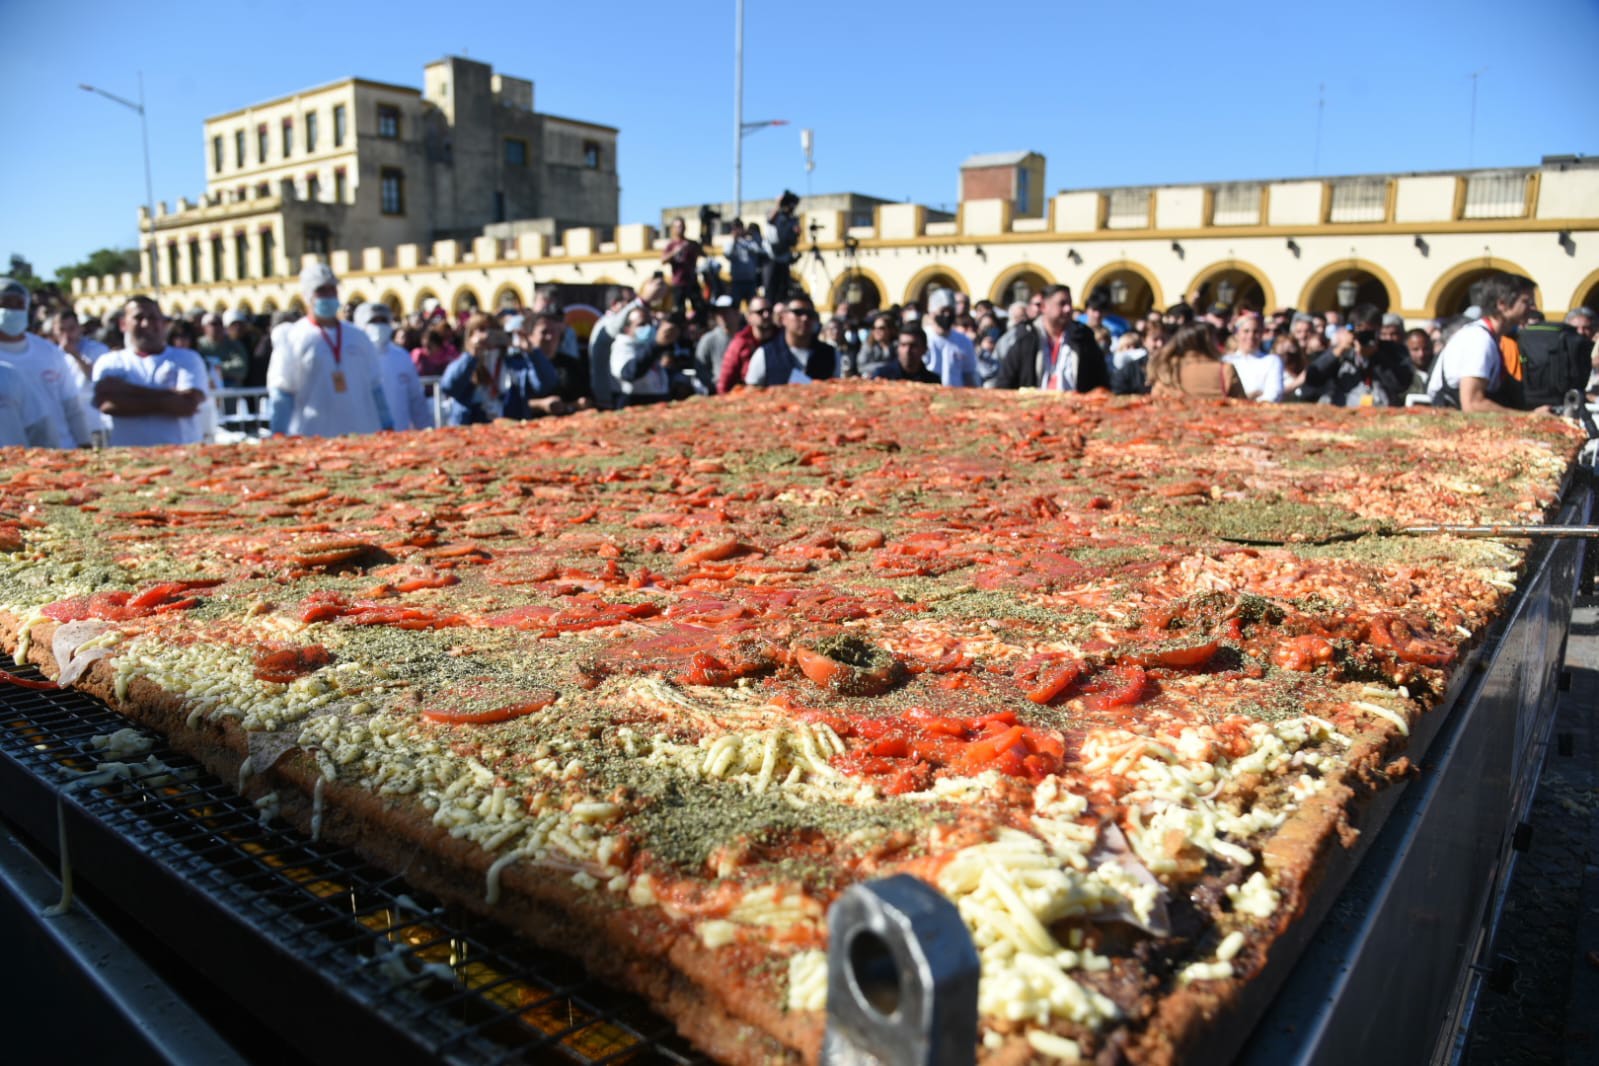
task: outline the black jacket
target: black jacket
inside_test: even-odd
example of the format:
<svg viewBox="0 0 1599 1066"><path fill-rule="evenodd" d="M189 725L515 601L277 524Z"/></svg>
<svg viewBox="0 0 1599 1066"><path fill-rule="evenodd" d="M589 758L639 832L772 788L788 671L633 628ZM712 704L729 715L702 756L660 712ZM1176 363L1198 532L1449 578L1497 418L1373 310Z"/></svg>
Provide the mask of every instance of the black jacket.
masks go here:
<svg viewBox="0 0 1599 1066"><path fill-rule="evenodd" d="M1395 342L1379 341L1369 364L1363 369L1357 365L1354 357L1344 358L1331 351L1325 352L1314 360L1307 369L1304 382L1295 392L1292 398L1304 402L1317 402L1325 398L1334 405L1343 406L1348 395L1366 384L1380 386L1391 406L1403 406L1413 379L1414 371L1405 348Z"/></svg>
<svg viewBox="0 0 1599 1066"><path fill-rule="evenodd" d="M1000 368L995 380L995 387L1009 389L1040 386L1043 341L1042 324L1035 322L1025 329L1017 328L1001 338ZM1108 388L1110 383L1105 356L1095 340L1092 330L1082 323L1073 321L1067 328L1064 344L1079 356L1075 391L1084 392L1101 387Z"/></svg>

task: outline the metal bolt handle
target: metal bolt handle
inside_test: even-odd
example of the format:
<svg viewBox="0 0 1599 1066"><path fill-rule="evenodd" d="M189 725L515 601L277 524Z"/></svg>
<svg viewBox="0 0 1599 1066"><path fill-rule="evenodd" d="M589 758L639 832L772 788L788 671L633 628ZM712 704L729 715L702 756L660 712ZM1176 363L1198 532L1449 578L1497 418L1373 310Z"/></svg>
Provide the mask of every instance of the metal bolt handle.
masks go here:
<svg viewBox="0 0 1599 1066"><path fill-rule="evenodd" d="M850 887L829 912L827 1027L822 1054L823 1066L969 1066L975 1059L977 1032L977 995L980 963L967 929L954 904L914 876L902 875Z"/></svg>

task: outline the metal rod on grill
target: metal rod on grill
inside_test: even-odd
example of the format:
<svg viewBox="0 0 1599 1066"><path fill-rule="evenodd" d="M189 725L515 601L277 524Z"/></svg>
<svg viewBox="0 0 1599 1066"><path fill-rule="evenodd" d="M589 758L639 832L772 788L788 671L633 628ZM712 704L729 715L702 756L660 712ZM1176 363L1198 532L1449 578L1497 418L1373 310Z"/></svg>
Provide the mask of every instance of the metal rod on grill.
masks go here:
<svg viewBox="0 0 1599 1066"><path fill-rule="evenodd" d="M1525 525L1521 524L1469 525L1438 524L1403 527L1397 532L1408 535L1426 535L1443 534L1466 537L1592 538L1599 537L1599 526L1587 525Z"/></svg>

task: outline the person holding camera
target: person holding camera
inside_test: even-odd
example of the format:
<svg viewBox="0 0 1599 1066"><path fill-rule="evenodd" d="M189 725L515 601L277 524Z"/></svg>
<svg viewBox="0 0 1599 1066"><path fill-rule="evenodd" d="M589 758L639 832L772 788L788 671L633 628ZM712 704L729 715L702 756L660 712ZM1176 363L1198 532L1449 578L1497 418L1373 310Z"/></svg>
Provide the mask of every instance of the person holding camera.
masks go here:
<svg viewBox="0 0 1599 1066"><path fill-rule="evenodd" d="M654 316L649 307L641 304L630 307L628 311L620 334L615 337L610 350L610 370L625 407L665 402L670 399L672 362L669 353L657 347L657 331Z"/></svg>
<svg viewBox="0 0 1599 1066"><path fill-rule="evenodd" d="M1307 366L1304 383L1296 390L1296 398L1340 406L1402 406L1413 379L1413 369L1407 350L1400 344L1379 339L1382 314L1373 304L1361 304L1350 312L1350 329L1338 331L1330 348Z"/></svg>
<svg viewBox="0 0 1599 1066"><path fill-rule="evenodd" d="M668 265L670 272L670 282L674 296L675 306L680 312L692 306L698 315L703 309L703 301L698 287L696 265L702 254L702 247L698 242L685 238L686 227L683 219L679 217L672 220L669 227L669 239L661 255L662 262Z"/></svg>
<svg viewBox="0 0 1599 1066"><path fill-rule="evenodd" d="M800 223L796 211L800 198L791 191L785 190L774 209L768 217L772 235L769 244L769 255L763 267L763 288L769 300L780 302L787 299L791 287L790 268L794 260L800 235Z"/></svg>
<svg viewBox="0 0 1599 1066"><path fill-rule="evenodd" d="M747 227L741 219L732 219L730 231L723 244L723 251L729 265L730 295L735 309L744 307L755 294L761 279L762 268L767 258L766 248L756 227Z"/></svg>

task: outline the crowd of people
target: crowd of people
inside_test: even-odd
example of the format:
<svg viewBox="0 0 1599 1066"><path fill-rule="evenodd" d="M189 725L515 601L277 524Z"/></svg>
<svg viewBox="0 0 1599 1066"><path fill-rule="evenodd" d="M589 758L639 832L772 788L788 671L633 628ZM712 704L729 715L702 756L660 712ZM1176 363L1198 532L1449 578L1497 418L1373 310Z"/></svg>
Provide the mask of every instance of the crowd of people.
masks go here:
<svg viewBox="0 0 1599 1066"><path fill-rule="evenodd" d="M445 423L460 425L666 403L695 396L857 377L935 386L1222 397L1261 402L1393 406L1422 403L1474 411L1558 407L1571 389L1592 392L1599 384L1592 309L1580 308L1547 323L1532 305L1531 280L1497 272L1477 283L1469 311L1421 330L1368 304L1324 313L1181 303L1131 320L1114 315L1105 289L1092 291L1079 309L1068 286L1052 285L1004 309L950 289L933 289L923 302L863 313L845 304L826 315L756 254L721 292L696 281L697 246L677 223L663 253L666 269L637 288L614 287L586 339L563 318L556 288L539 288L531 306L450 318L438 306L401 317L384 303L341 303L338 279L326 264L310 264L299 278L306 315L280 312L263 322L236 312L167 319L155 299L137 296L103 321L80 322L70 307L34 308L26 286L0 278L0 444L51 447L192 443L214 438L218 426L214 393L226 387L266 390L271 434L327 436L432 427L436 413L423 382L436 381ZM744 239L736 225L728 247Z"/></svg>

